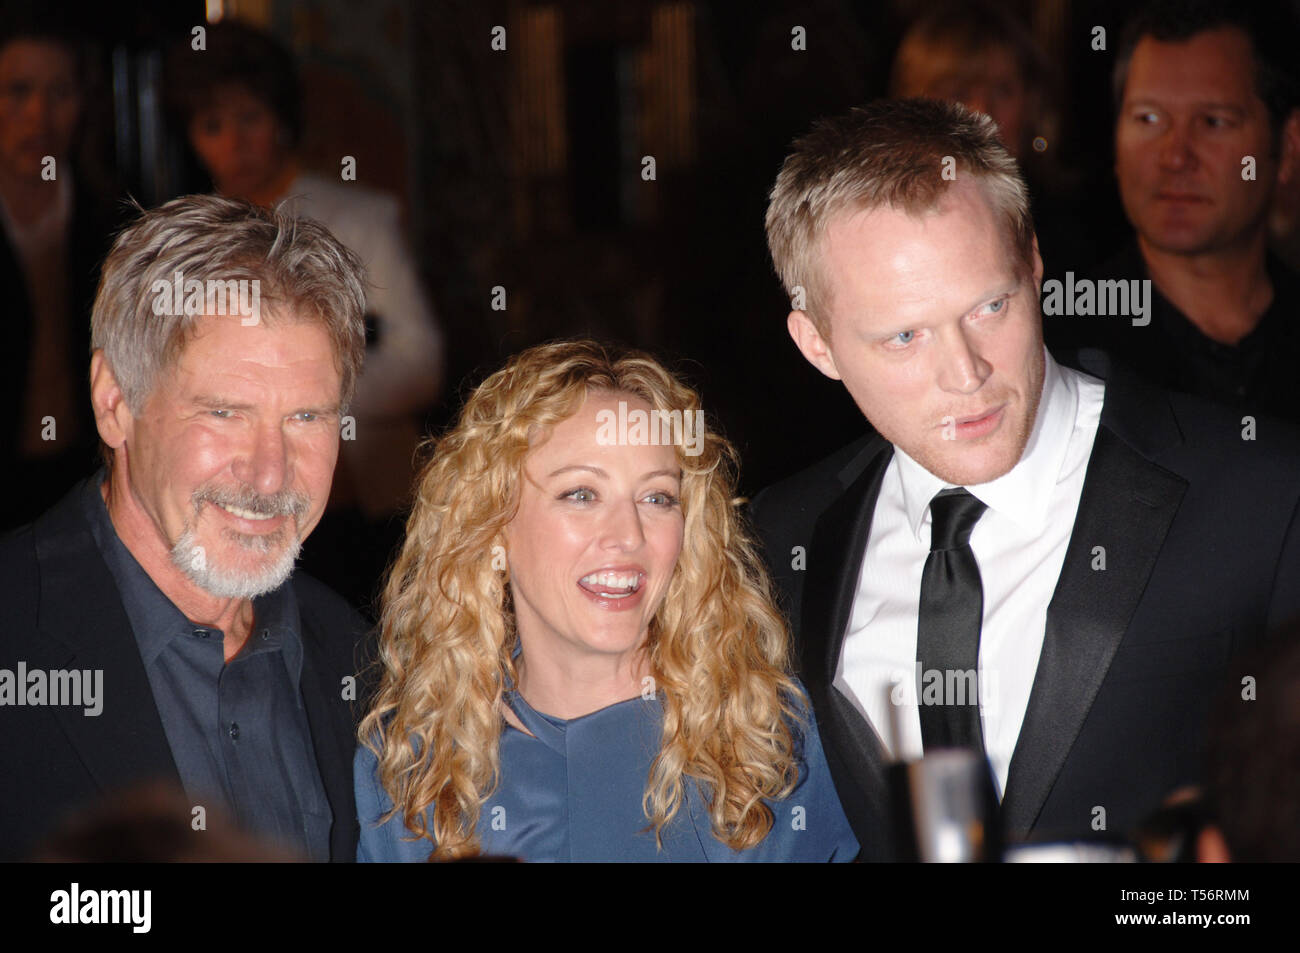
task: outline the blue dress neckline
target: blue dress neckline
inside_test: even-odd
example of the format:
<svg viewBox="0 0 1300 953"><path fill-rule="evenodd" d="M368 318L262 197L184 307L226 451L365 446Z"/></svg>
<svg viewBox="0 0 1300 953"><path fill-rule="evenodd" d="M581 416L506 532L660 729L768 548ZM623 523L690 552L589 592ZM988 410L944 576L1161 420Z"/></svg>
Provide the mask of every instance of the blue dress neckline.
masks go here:
<svg viewBox="0 0 1300 953"><path fill-rule="evenodd" d="M859 847L839 804L812 719L792 725L801 736L798 786L783 802L773 803L774 823L769 835L752 848L736 852L715 836L705 794L695 782L684 784L684 805L663 829L660 845L649 828L643 802L647 783L662 740L663 698L636 696L569 720L538 712L511 687L502 697L519 722L505 719L500 749L501 781L482 804L476 833L484 853L535 860L580 861L623 861L852 860ZM392 805L378 780L378 763L374 753L364 746L358 750L355 778L362 832L358 860L425 860L430 852L428 840L413 840L399 816L381 820Z"/></svg>
<svg viewBox="0 0 1300 953"><path fill-rule="evenodd" d="M568 720L541 712L531 706L516 689L510 689L503 694L503 699L523 725L538 739L554 750L562 754L567 751L567 732L570 726L589 720L606 719L634 719L640 712L637 703L648 706L652 700L637 696L614 703ZM658 708L657 695L653 700Z"/></svg>

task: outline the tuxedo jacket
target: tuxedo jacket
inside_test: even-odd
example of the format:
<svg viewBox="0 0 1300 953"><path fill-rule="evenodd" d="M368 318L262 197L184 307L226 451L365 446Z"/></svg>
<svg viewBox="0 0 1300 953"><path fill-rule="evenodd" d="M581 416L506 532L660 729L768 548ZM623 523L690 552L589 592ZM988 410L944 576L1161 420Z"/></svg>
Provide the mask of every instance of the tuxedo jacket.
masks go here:
<svg viewBox="0 0 1300 953"><path fill-rule="evenodd" d="M1007 842L1095 839L1125 834L1175 788L1199 781L1205 720L1214 696L1230 676L1230 659L1300 614L1300 432L1272 418L1244 423L1239 413L1201 399L1157 389L1094 352L1086 358L1088 371L1107 380L1103 409L1061 575L1049 604L1041 653L1001 803L1001 821ZM894 447L871 434L811 468L759 493L750 508L793 631L800 676L809 692L836 788L868 861L903 857L887 761L878 734L834 683L879 491Z"/></svg>
<svg viewBox="0 0 1300 953"><path fill-rule="evenodd" d="M80 485L34 522L0 539L0 597L4 600L0 636L0 668L16 671L17 662L25 662L27 670L103 670L101 713L89 717L80 706L0 706L0 860L22 859L67 816L120 789L159 779L183 790L131 626L113 577L96 544L82 508ZM300 686L319 772L333 817L330 839L330 860L353 861L358 837L351 772L358 703L346 697L344 678L356 674L367 624L343 599L317 581L298 571L290 578L299 604L303 658Z"/></svg>

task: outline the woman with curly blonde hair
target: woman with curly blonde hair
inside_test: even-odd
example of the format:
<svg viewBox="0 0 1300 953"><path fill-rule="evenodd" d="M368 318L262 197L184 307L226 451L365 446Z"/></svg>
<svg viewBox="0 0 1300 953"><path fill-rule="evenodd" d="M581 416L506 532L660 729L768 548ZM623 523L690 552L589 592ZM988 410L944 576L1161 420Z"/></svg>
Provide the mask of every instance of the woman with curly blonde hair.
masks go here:
<svg viewBox="0 0 1300 953"><path fill-rule="evenodd" d="M385 585L381 621L381 688L360 730L356 770L361 860L442 860L485 854L537 860L852 860L858 848L838 802L801 689L788 672L788 634L734 500L735 454L729 443L705 427L697 396L649 356L578 341L540 346L516 356L472 393L455 427L437 442L420 474L405 543Z"/></svg>

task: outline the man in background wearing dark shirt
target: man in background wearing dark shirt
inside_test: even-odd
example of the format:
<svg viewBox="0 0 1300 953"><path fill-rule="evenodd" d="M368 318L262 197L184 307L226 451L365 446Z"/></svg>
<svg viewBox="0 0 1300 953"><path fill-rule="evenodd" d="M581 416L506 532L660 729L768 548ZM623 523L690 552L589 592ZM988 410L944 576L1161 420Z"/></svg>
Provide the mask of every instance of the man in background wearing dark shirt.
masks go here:
<svg viewBox="0 0 1300 953"><path fill-rule="evenodd" d="M116 222L111 205L75 160L88 70L82 45L56 23L56 13L17 9L7 3L0 17L0 285L5 291L6 344L0 356L0 469L25 492L0 494L0 531L28 522L58 499L69 483L83 476L95 455L96 439L85 374L90 312L100 263L110 244Z"/></svg>
<svg viewBox="0 0 1300 953"><path fill-rule="evenodd" d="M218 197L190 196L146 213L119 237L105 264L92 318L91 403L109 464L32 523L0 541L0 592L6 617L0 644L0 858L25 857L71 812L159 778L185 793L200 831L209 812L228 814L265 841L308 859L352 859L357 835L351 780L357 648L366 626L340 597L293 568L300 546L324 511L339 448L340 424L364 358L364 272L357 258L317 223Z"/></svg>
<svg viewBox="0 0 1300 953"><path fill-rule="evenodd" d="M1269 14L1267 6L1197 2L1162 3L1146 8L1128 25L1118 51L1114 85L1117 105L1115 169L1124 209L1136 232L1135 242L1098 269L1097 279L1151 280L1148 312L1138 321L1128 315L1046 317L1047 342L1062 351L1086 345L1102 348L1158 384L1233 404L1245 411L1300 419L1300 397L1293 376L1300 357L1300 283L1267 250L1267 218L1276 190L1295 182L1300 169L1300 119L1291 64L1295 35L1287 18Z"/></svg>

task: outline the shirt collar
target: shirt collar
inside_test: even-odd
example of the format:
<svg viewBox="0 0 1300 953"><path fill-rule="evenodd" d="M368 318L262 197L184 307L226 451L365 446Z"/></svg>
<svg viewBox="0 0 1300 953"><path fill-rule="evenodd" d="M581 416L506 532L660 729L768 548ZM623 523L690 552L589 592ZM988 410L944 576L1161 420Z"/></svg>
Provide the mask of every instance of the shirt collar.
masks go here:
<svg viewBox="0 0 1300 953"><path fill-rule="evenodd" d="M82 495L83 508L94 539L115 581L146 668L152 664L175 637L193 637L201 630L209 633L208 637L220 639L224 636L218 629L194 624L170 601L130 552L117 534L100 490L106 475L102 469L86 483ZM302 652L300 633L300 616L292 585L287 583L253 600L254 628L249 640L258 639L248 648L261 651L261 642L268 648L281 647L293 683L297 685L301 674Z"/></svg>
<svg viewBox="0 0 1300 953"><path fill-rule="evenodd" d="M1078 407L1078 393L1073 379L1063 373L1044 347L1045 367L1042 394L1032 430L1020 460L1009 472L989 482L966 487L970 493L1029 532L1039 532L1046 524L1053 492L1063 469ZM952 485L931 473L902 450L895 447L903 501L909 527L919 540L929 505L935 494Z"/></svg>

